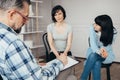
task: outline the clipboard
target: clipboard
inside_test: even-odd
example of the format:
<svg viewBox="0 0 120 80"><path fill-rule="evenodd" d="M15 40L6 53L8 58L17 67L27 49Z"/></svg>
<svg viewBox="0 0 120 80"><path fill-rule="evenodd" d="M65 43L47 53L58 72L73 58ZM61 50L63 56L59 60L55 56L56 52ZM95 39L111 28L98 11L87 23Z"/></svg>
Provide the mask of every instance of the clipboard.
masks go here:
<svg viewBox="0 0 120 80"><path fill-rule="evenodd" d="M67 56L68 62L61 71L62 71L71 67L79 63L80 62L76 60L69 56ZM54 60L53 60L49 62L48 61L47 65L51 64ZM44 68L47 66L42 66Z"/></svg>
<svg viewBox="0 0 120 80"><path fill-rule="evenodd" d="M79 63L80 62L76 60L69 56L67 56L68 62L64 67L62 70L62 71L71 67ZM47 65L52 63L54 60L53 60L49 62L48 61ZM47 66L42 66L44 68Z"/></svg>
<svg viewBox="0 0 120 80"><path fill-rule="evenodd" d="M64 70L73 66L79 63L80 62L76 60L68 56L67 55L68 63L64 66L63 70Z"/></svg>

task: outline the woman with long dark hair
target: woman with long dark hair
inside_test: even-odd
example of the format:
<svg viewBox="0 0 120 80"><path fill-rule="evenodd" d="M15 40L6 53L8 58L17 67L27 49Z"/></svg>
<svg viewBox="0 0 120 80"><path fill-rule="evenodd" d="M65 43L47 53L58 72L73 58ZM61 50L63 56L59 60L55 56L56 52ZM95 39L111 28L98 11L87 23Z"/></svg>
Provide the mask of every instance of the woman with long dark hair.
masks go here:
<svg viewBox="0 0 120 80"><path fill-rule="evenodd" d="M112 48L112 43L114 39L114 35L116 34L116 30L113 26L112 19L111 20L110 16L106 15L99 15L101 16L97 16L95 19L95 24L94 22L93 26L90 27L90 33L89 44L90 46L87 51L87 57L84 68L83 72L81 76L80 80L87 80L87 79L89 75L91 71L93 75L93 80L101 80L101 76L100 71L101 67L101 63L112 63L112 62L115 58Z"/></svg>

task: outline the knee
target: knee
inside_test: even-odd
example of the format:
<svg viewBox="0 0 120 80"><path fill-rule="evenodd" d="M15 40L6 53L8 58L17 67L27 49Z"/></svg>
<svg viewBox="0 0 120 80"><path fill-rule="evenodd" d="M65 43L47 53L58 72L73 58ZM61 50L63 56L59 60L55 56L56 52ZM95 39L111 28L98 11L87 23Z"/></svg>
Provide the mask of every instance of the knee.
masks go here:
<svg viewBox="0 0 120 80"><path fill-rule="evenodd" d="M97 58L97 54L95 53L91 53L89 56L89 58L93 59Z"/></svg>

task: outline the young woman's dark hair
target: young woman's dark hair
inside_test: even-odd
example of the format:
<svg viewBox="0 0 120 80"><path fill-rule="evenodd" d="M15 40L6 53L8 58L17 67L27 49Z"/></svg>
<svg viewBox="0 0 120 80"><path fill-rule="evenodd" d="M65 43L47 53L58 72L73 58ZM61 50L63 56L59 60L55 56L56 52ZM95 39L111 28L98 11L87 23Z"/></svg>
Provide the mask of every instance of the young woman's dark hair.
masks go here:
<svg viewBox="0 0 120 80"><path fill-rule="evenodd" d="M114 29L113 24L111 17L110 19L110 16L106 15L99 15L101 16L97 16L95 19L95 23L99 25L100 27L101 25L101 34L100 41L104 44L102 45L106 46L110 44L112 44L114 32L115 27Z"/></svg>
<svg viewBox="0 0 120 80"><path fill-rule="evenodd" d="M56 13L60 10L64 13L63 14L64 20L66 17L66 13L64 9L61 5L55 5L57 6L53 7L51 14L52 18L52 21L55 22L56 22L56 21L55 17L54 17Z"/></svg>

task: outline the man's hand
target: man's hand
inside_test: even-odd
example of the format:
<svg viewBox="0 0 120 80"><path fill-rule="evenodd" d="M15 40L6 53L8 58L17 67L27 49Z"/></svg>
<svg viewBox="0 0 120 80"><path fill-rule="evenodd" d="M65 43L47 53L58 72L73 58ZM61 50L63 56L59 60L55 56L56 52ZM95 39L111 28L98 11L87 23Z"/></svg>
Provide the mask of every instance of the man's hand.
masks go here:
<svg viewBox="0 0 120 80"><path fill-rule="evenodd" d="M37 63L41 66L45 66L47 64L45 63Z"/></svg>
<svg viewBox="0 0 120 80"><path fill-rule="evenodd" d="M101 55L104 59L105 58L109 55L108 54L105 48L102 48L100 49Z"/></svg>
<svg viewBox="0 0 120 80"><path fill-rule="evenodd" d="M67 56L64 54L60 54L59 57L56 58L59 59L64 65L64 66L68 63Z"/></svg>

